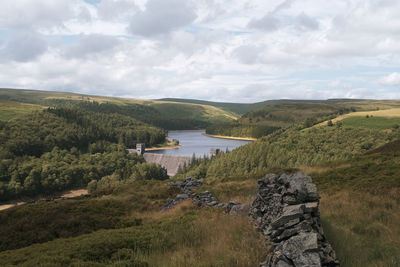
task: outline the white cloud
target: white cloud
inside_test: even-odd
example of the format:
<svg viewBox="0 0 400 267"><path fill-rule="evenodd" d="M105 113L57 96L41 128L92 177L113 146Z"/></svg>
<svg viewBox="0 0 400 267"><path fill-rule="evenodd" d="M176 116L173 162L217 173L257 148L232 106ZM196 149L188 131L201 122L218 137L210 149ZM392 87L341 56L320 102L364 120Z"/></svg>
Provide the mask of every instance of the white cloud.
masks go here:
<svg viewBox="0 0 400 267"><path fill-rule="evenodd" d="M180 97L249 102L273 98L321 98L344 97L367 98L392 98L400 95L393 86L399 86L400 38L400 2L393 0L343 0L324 2L313 0L296 1L292 0L269 1L255 0L103 0L96 4L89 4L82 0L0 0L0 87L17 87L54 90L68 90L76 92L148 98L169 97Z"/></svg>
<svg viewBox="0 0 400 267"><path fill-rule="evenodd" d="M388 86L399 86L400 84L400 74L399 72L395 72L386 76L381 79L381 84Z"/></svg>

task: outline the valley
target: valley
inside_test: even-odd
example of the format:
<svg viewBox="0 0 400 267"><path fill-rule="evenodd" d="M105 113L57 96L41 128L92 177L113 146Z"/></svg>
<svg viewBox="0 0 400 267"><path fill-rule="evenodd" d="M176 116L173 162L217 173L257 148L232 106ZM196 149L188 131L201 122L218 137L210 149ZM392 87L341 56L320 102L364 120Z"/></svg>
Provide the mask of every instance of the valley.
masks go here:
<svg viewBox="0 0 400 267"><path fill-rule="evenodd" d="M247 217L233 217L221 210L213 207L200 208L188 199L165 212L159 212L166 201L180 193L176 188L166 186L169 181L182 181L189 177L201 180L202 186L193 190L194 195L208 190L220 204L234 201L250 205L257 198L258 180L271 173L280 174L301 171L310 175L318 190L322 227L342 266L398 266L400 259L399 197L400 183L400 132L397 112L400 101L372 100L280 101L264 104L205 103L192 100L145 100L135 100L39 91L15 90L0 90L0 98L7 103L0 108L11 112L0 121L0 198L2 202L17 201L26 197L39 197L63 191L87 188L89 195L82 197L34 202L0 211L0 263L5 266L17 265L26 266L46 265L51 266L256 266L267 258L268 246ZM219 144L222 151L214 157L196 158L181 168L174 177L168 177L165 169L156 164L146 163L142 156L135 153L126 154L125 149L134 147L138 143L144 143L149 147L156 147L166 143L167 132L175 129L186 130L206 129L207 134L238 137L260 134L254 141L242 143L234 150L219 142L245 142L201 136L201 132L187 132L216 142L209 146L201 140L194 146L207 152ZM178 151L191 146L175 132L170 133L171 139L180 139ZM174 153L173 148L159 153ZM30 105L22 112L14 111Z"/></svg>

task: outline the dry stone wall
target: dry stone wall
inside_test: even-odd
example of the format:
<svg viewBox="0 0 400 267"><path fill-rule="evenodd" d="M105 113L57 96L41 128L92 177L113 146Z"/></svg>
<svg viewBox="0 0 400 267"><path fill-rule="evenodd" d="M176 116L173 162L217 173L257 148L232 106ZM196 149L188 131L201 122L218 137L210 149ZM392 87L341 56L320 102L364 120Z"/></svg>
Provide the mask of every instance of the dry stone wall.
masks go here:
<svg viewBox="0 0 400 267"><path fill-rule="evenodd" d="M271 249L265 262L261 263L259 267L276 267L307 266L311 267L324 266L340 266L335 253L326 239L320 221L319 208L319 199L316 186L312 182L310 177L302 173L276 175L270 174L258 181L259 187L258 194L252 205L243 204L231 201L227 203L219 203L209 191L193 193L192 188L201 186L203 182L189 177L183 181L167 183L171 186L180 188L182 192L172 199L167 200L161 211L167 210L187 199L191 200L200 207L216 207L224 209L226 213L235 216L250 216L259 230L265 237L267 242L272 244Z"/></svg>
<svg viewBox="0 0 400 267"><path fill-rule="evenodd" d="M319 198L315 184L313 184L310 177L302 173L289 174L278 175L274 174L269 174L265 178L258 181L259 189L257 197L253 203L249 214L254 221L257 227L272 244L271 250L266 261L259 265L265 267L278 266L282 267L291 266L339 266L335 253L325 237L320 221L320 217L318 209L319 203Z"/></svg>
<svg viewBox="0 0 400 267"><path fill-rule="evenodd" d="M161 211L165 211L173 207L187 199L191 199L197 206L202 207L216 207L224 209L226 213L235 216L247 216L250 209L250 205L240 203L231 201L227 203L219 203L209 191L205 191L198 193L192 193L192 188L202 186L202 181L188 177L184 181L174 182L170 182L166 185L173 187L177 187L181 189L182 193L177 195L174 199L167 199L166 203L161 207Z"/></svg>

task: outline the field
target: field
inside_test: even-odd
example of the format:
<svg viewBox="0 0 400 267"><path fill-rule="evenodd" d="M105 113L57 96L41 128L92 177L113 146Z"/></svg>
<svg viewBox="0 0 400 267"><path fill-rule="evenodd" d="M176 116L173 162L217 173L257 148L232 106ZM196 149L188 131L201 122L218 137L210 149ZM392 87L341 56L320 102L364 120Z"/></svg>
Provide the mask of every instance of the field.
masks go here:
<svg viewBox="0 0 400 267"><path fill-rule="evenodd" d="M389 117L379 117L375 116L371 117L359 117L353 116L346 118L341 121L344 127L357 127L371 129L380 129L378 130L390 129L399 127L400 123L400 116L399 118Z"/></svg>
<svg viewBox="0 0 400 267"><path fill-rule="evenodd" d="M365 117L363 118L369 117L392 118L400 118L400 108L388 108L390 109L364 111L354 112L347 114L341 115L336 117L331 120L334 124L338 122L338 121L342 121L349 118L356 117L360 117L358 118ZM357 121L360 119L354 119L346 122L351 123L351 122L357 124L362 123ZM325 121L315 126L324 126L328 124L328 121ZM375 121L379 120L375 118Z"/></svg>
<svg viewBox="0 0 400 267"><path fill-rule="evenodd" d="M6 121L13 118L23 117L23 116L32 112L41 110L46 107L39 105L21 103L10 101L1 101L0 99L0 120L2 121Z"/></svg>

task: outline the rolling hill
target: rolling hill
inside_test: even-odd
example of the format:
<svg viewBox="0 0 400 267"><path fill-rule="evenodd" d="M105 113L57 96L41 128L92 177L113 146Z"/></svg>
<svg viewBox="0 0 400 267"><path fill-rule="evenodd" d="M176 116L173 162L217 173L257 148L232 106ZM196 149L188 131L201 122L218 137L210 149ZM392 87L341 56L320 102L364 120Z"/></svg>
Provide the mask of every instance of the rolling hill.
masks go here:
<svg viewBox="0 0 400 267"><path fill-rule="evenodd" d="M202 104L180 103L176 102L149 100L143 100L124 98L96 96L62 92L54 92L34 90L4 89L0 89L0 101L5 104L0 106L4 114L10 114L0 117L3 120L7 120L18 114L15 110L21 110L21 105L25 103L24 109L24 113L46 107L73 105L85 109L117 113L129 116L142 121L168 130L189 129L203 129L211 125L230 122L238 118L235 113L213 106Z"/></svg>

